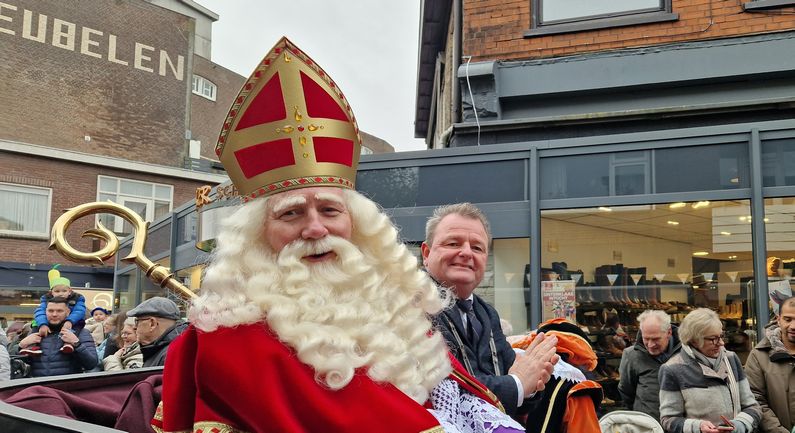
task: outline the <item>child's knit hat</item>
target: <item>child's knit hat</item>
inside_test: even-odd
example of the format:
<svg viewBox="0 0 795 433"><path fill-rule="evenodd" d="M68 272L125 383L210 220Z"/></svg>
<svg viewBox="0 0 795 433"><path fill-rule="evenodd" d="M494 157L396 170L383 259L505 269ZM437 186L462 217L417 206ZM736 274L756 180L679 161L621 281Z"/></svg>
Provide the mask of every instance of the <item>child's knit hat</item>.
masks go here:
<svg viewBox="0 0 795 433"><path fill-rule="evenodd" d="M64 277L61 277L60 272L58 269L60 265L56 263L48 273L48 275L50 290L56 286L64 285L68 287L72 287L71 286L70 280Z"/></svg>

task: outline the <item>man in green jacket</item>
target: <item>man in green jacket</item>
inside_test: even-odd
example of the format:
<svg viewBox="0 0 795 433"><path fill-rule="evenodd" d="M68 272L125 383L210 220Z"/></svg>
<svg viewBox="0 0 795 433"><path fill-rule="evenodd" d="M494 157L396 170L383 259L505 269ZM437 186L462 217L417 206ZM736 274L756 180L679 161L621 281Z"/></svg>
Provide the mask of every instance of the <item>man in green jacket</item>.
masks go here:
<svg viewBox="0 0 795 433"><path fill-rule="evenodd" d="M795 425L795 296L787 299L782 303L777 320L766 328L765 337L751 352L746 362L745 369L752 392L762 409L761 432L778 433L790 433Z"/></svg>

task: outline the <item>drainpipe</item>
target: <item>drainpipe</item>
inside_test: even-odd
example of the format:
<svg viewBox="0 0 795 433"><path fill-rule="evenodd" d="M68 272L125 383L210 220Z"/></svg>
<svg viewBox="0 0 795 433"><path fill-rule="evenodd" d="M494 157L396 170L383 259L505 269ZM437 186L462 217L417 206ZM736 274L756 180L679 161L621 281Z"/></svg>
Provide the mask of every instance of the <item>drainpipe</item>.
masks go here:
<svg viewBox="0 0 795 433"><path fill-rule="evenodd" d="M452 58L453 62L452 75L453 75L452 98L452 115L451 119L453 124L461 122L461 92L457 77L457 72L461 64L462 50L463 9L463 0L454 0L453 5L453 18L454 22L453 39L453 54Z"/></svg>

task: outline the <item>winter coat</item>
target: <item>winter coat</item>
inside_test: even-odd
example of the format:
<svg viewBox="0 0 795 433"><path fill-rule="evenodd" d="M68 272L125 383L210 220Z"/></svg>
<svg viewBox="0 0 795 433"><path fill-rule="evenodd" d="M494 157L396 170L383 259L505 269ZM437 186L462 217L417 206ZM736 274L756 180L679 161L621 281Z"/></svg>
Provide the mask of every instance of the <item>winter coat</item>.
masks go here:
<svg viewBox="0 0 795 433"><path fill-rule="evenodd" d="M5 345L0 345L0 382L7 380L10 380L11 370L11 363L9 353Z"/></svg>
<svg viewBox="0 0 795 433"><path fill-rule="evenodd" d="M658 372L663 363L660 359L649 354L642 337L642 333L638 331L636 345L626 348L623 352L619 368L620 380L618 387L624 405L632 410L648 414L658 421L660 417L659 409L660 405L659 397L660 391ZM679 352L681 345L678 335L678 328L672 325L672 334L669 340L668 356L672 356Z"/></svg>
<svg viewBox="0 0 795 433"><path fill-rule="evenodd" d="M760 427L760 432L779 433L790 433L795 425L795 356L788 352L781 340L781 331L777 324L766 328L766 336L751 352L747 360L745 368L751 390L762 409L762 419Z"/></svg>
<svg viewBox="0 0 795 433"><path fill-rule="evenodd" d="M107 336L104 331L104 322L97 322L93 317L86 320L85 328L90 332L97 346L105 340Z"/></svg>
<svg viewBox="0 0 795 433"><path fill-rule="evenodd" d="M98 361L96 350L93 339L87 330L81 328L78 333L79 343L69 355L59 351L63 344L59 334L60 326L53 328L51 333L42 339L39 345L42 351L42 355L35 357L28 357L25 361L31 365L30 377L37 377L61 375L79 373L90 370L96 366ZM18 346L15 346L14 352L18 352Z"/></svg>
<svg viewBox="0 0 795 433"><path fill-rule="evenodd" d="M705 419L716 425L722 424L721 415L731 420L734 425L736 433L752 433L761 418L761 408L754 398L739 359L733 352L722 349L717 370L701 364L694 355L695 349L683 343L680 352L663 365L659 370L660 388L660 406L661 424L667 433L700 433L700 422ZM736 382L737 387L736 399L732 399L731 382ZM726 359L731 366L731 372L727 370ZM737 415L735 415L734 401L737 401Z"/></svg>
<svg viewBox="0 0 795 433"><path fill-rule="evenodd" d="M120 349L121 352L119 356L112 354L103 359L104 371L120 371L128 369L141 368L143 365L143 356L138 342L135 342L124 349Z"/></svg>
<svg viewBox="0 0 795 433"><path fill-rule="evenodd" d="M140 347L144 362L143 367L164 366L168 347L173 340L187 328L188 324L182 321L178 321L177 323L165 331L158 339L151 343Z"/></svg>

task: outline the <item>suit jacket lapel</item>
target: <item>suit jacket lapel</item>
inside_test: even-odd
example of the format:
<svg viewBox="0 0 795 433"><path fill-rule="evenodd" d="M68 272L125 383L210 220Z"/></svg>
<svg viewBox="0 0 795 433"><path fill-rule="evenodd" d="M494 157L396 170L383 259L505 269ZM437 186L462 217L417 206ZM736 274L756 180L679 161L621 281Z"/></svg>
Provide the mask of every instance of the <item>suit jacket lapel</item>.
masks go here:
<svg viewBox="0 0 795 433"><path fill-rule="evenodd" d="M466 345L467 341L467 333L464 327L460 312L458 308L454 304L453 306L444 311L443 314L447 315L447 317L451 319L458 333L462 340Z"/></svg>
<svg viewBox="0 0 795 433"><path fill-rule="evenodd" d="M484 346L488 347L491 334L491 327L489 317L487 311L481 304L482 300L478 297L474 295L473 300L473 308L474 312L481 324L483 329L478 341L475 346L479 349Z"/></svg>

